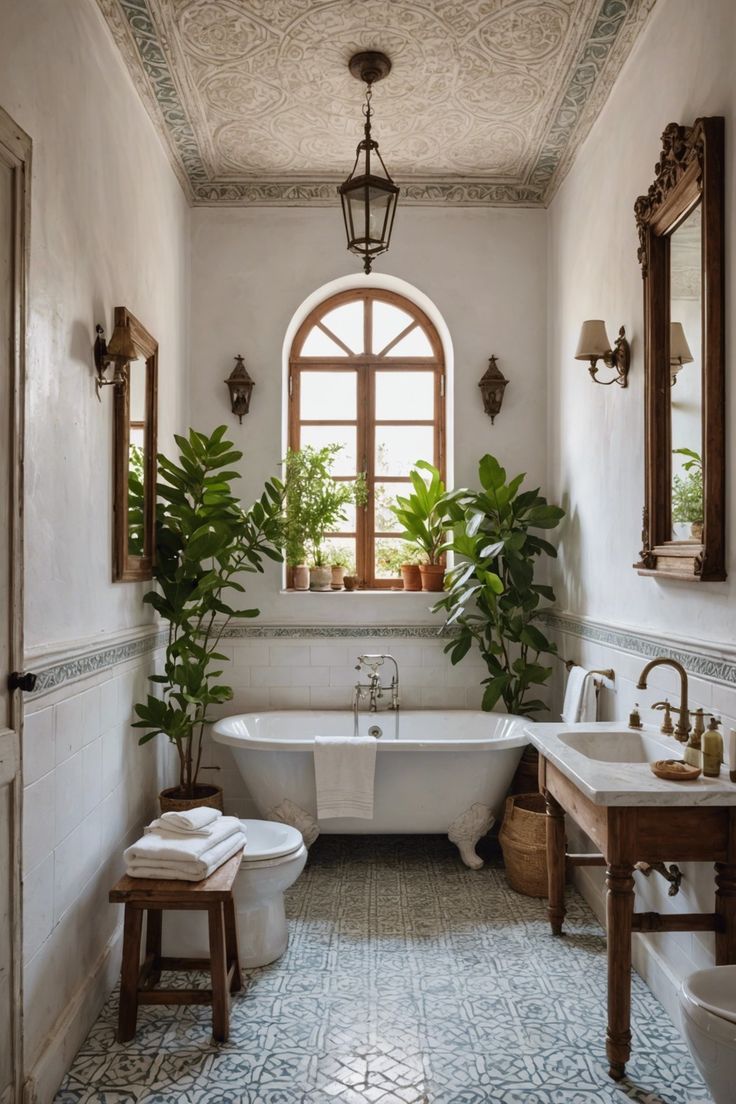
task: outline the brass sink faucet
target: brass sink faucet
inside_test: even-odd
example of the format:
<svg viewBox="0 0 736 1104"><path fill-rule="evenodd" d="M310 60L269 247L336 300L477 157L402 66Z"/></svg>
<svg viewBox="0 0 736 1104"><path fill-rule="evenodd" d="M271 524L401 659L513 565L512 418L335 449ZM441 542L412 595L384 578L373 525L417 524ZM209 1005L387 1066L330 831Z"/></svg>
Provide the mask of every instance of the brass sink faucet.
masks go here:
<svg viewBox="0 0 736 1104"><path fill-rule="evenodd" d="M675 729L675 736L677 740L683 743L687 742L690 729L690 719L688 697L688 683L687 674L683 666L676 660L663 657L652 659L643 669L637 684L637 689L647 689L647 677L653 668L661 665L670 666L679 674L681 687L681 699L679 709L673 709L678 715L678 720Z"/></svg>

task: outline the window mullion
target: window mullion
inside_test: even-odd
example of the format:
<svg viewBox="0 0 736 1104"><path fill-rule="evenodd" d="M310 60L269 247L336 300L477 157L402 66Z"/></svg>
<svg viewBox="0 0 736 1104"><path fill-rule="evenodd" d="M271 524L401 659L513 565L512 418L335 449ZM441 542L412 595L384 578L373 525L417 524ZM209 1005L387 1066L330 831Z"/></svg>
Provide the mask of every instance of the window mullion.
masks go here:
<svg viewBox="0 0 736 1104"><path fill-rule="evenodd" d="M356 527L357 531L356 550L356 569L358 577L367 586L369 582L369 562L367 552L369 532L369 520L371 516L373 492L368 470L368 459L369 449L367 424L368 400L368 378L367 365L364 363L357 366L358 407L357 412L357 463L358 471L365 471L368 490L368 500L366 506L356 508Z"/></svg>

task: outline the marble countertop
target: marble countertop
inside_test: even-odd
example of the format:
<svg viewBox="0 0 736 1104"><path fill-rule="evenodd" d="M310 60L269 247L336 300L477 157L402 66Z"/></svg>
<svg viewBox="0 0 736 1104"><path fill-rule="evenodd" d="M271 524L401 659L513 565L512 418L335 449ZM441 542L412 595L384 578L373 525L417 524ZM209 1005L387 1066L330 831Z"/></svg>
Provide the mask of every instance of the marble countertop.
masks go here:
<svg viewBox="0 0 736 1104"><path fill-rule="evenodd" d="M682 759L684 747L672 738L665 737L655 727L647 726L637 732L616 721L592 724L529 723L524 730L540 754L556 767L594 804L606 806L713 806L736 805L736 784L730 782L728 769L723 764L719 778L701 778L688 782L671 782L658 778L651 772L649 763L657 759ZM572 745L576 744L598 757L592 758ZM620 761L605 761L602 757L608 755ZM635 755L642 761L629 761Z"/></svg>

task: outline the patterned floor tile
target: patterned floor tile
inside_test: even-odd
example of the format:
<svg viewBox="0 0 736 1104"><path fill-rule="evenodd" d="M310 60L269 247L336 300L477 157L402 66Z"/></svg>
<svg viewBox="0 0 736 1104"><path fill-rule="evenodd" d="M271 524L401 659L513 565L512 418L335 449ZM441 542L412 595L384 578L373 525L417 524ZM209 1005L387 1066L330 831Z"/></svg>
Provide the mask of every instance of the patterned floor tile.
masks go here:
<svg viewBox="0 0 736 1104"><path fill-rule="evenodd" d="M544 902L511 892L497 860L476 873L465 868L448 842L438 837L322 837L313 849L306 870L289 895L290 945L279 963L248 973L248 990L233 1002L230 1042L222 1046L212 1043L208 1010L203 1006L142 1009L136 1039L125 1046L115 1042L117 996L114 992L81 1049L56 1098L56 1104L625 1104L708 1104L709 1098L680 1036L643 982L635 975L632 991L634 1050L626 1081L616 1085L607 1078L604 1048L606 966L605 937L583 900L570 892L566 940L550 937ZM208 986L206 975L167 975L166 984Z"/></svg>

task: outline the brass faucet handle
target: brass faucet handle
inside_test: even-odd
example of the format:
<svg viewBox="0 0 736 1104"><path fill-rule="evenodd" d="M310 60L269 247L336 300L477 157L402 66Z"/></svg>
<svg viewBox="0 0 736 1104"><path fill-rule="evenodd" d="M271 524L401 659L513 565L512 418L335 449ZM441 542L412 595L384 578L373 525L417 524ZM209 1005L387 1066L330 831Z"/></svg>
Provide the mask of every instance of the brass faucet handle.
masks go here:
<svg viewBox="0 0 736 1104"><path fill-rule="evenodd" d="M671 735L675 732L671 716L671 712L674 708L668 700L652 704L652 709L660 709L664 711L663 721L660 730L662 734Z"/></svg>

